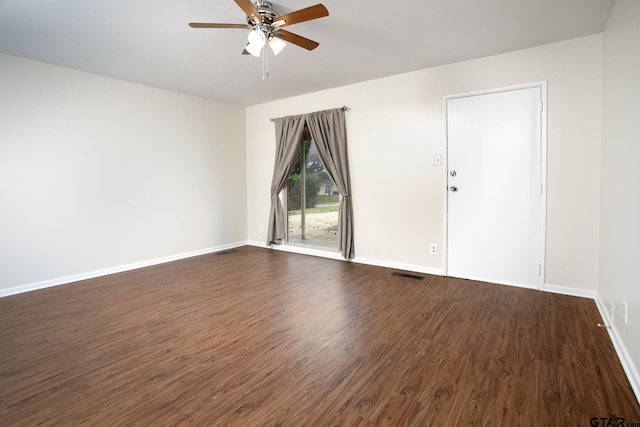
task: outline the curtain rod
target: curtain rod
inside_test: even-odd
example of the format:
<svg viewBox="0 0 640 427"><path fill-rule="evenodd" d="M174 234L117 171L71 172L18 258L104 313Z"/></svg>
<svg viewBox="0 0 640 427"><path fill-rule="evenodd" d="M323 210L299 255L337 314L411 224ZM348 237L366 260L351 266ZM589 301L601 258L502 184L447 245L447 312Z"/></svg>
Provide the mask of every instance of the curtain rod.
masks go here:
<svg viewBox="0 0 640 427"><path fill-rule="evenodd" d="M350 111L350 108L346 106L342 106L344 107L341 107L341 110L346 112ZM270 118L270 122L274 122L275 120L275 118Z"/></svg>

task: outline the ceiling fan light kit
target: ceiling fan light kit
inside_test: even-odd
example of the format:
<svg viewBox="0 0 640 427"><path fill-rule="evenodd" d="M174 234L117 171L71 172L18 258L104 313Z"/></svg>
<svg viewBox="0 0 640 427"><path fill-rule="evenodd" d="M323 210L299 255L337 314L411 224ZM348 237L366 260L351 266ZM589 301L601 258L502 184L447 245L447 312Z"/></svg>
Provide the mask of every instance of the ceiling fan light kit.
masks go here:
<svg viewBox="0 0 640 427"><path fill-rule="evenodd" d="M249 0L234 0L239 7L245 12L247 24L190 23L189 26L193 28L235 28L251 30L248 36L248 42L242 54L250 54L259 58L267 42L274 55L278 55L284 48L288 42L310 50L314 49L320 44L314 41L282 29L283 27L327 16L330 14L324 5L318 4L283 15L279 15L273 8L270 1L258 0L254 3ZM266 48L263 57L263 79L268 76L268 54Z"/></svg>
<svg viewBox="0 0 640 427"><path fill-rule="evenodd" d="M275 55L277 55L283 50L286 45L286 43L280 39L275 37L270 40L269 41L269 46Z"/></svg>
<svg viewBox="0 0 640 427"><path fill-rule="evenodd" d="M245 48L250 54L254 56L259 57L262 49L265 44L266 36L262 31L256 29L251 31L248 36L248 43Z"/></svg>

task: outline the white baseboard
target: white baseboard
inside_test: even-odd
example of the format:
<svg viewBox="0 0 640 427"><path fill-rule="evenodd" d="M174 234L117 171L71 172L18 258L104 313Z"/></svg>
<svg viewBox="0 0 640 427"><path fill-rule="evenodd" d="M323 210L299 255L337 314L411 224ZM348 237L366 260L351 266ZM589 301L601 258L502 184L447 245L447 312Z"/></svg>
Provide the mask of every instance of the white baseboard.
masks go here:
<svg viewBox="0 0 640 427"><path fill-rule="evenodd" d="M593 299L595 300L597 297L597 292L581 289L559 286L551 284L544 284L542 290L547 292L565 295Z"/></svg>
<svg viewBox="0 0 640 427"><path fill-rule="evenodd" d="M442 268L435 268L411 264L402 263L366 258L356 257L352 260L357 263L399 270L442 276L444 274Z"/></svg>
<svg viewBox="0 0 640 427"><path fill-rule="evenodd" d="M315 256L337 260L344 260L339 252L329 250L317 249L304 247L300 246L286 245L275 245L269 246L265 243L253 242L249 242L250 245L280 251Z"/></svg>
<svg viewBox="0 0 640 427"><path fill-rule="evenodd" d="M63 277L9 288L0 289L0 298L12 295L67 284L78 281L90 279L108 275L156 265L219 251L246 245L246 241L230 244L183 253L130 264L83 273Z"/></svg>
<svg viewBox="0 0 640 427"><path fill-rule="evenodd" d="M553 285L549 284L545 284L543 290L549 292L572 296L587 298L594 300L605 325L610 326L607 330L616 352L638 401L640 404L640 377L636 368L626 348L606 310L604 304L597 291L590 291Z"/></svg>
<svg viewBox="0 0 640 427"><path fill-rule="evenodd" d="M610 326L607 329L615 350L621 363L637 399L640 404L640 376L637 369L615 327L615 325L609 315L601 298L598 296L595 300L598 309L605 325Z"/></svg>
<svg viewBox="0 0 640 427"><path fill-rule="evenodd" d="M393 262L375 259L356 257L349 262L389 268L427 274L438 275L443 275L443 270L439 268L433 268L410 264ZM326 258L345 261L341 254L335 251L331 251L319 249L307 248L301 246L287 245L278 245L268 246L264 243L251 241L247 244L254 246L268 248L275 250L293 253L316 256Z"/></svg>

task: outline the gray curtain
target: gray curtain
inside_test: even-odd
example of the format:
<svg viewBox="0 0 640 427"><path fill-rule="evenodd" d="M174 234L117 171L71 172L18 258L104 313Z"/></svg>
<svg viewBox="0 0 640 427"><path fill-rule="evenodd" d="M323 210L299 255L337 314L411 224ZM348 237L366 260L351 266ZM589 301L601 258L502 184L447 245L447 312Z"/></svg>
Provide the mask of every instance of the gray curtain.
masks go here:
<svg viewBox="0 0 640 427"><path fill-rule="evenodd" d="M343 257L351 260L354 256L353 219L353 210L351 198L351 190L347 151L345 113L343 109L333 109L304 115L312 138L316 145L319 156L329 176L335 184L341 195L339 206L339 219L338 228L340 237L339 248Z"/></svg>
<svg viewBox="0 0 640 427"><path fill-rule="evenodd" d="M305 121L303 116L290 116L281 118L275 119L276 141L276 152L274 170L271 187L271 204L267 240L267 245L278 244L282 244L285 234L284 222L285 220L284 210L279 195L286 184L288 175L290 173L298 146L301 139Z"/></svg>
<svg viewBox="0 0 640 427"><path fill-rule="evenodd" d="M267 245L282 244L285 236L284 222L285 218L284 210L279 195L286 184L301 137L306 122L328 175L336 185L341 195L339 205L339 250L344 258L350 259L354 257L353 218L353 209L351 199L351 190L347 152L345 114L344 109L334 109L309 114L275 119L276 141L276 154L274 170L271 187L271 203L267 241Z"/></svg>

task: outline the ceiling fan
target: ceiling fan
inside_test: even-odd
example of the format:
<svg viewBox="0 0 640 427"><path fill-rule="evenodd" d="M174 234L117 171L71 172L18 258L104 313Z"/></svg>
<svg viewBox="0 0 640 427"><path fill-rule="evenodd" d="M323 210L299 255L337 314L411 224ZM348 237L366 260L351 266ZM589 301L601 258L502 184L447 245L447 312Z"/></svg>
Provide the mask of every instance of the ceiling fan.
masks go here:
<svg viewBox="0 0 640 427"><path fill-rule="evenodd" d="M314 41L282 29L283 27L327 16L329 12L324 5L318 4L283 15L279 15L273 8L270 1L258 0L254 3L249 0L234 0L237 5L247 14L247 24L196 23L188 23L191 28L235 28L252 30L249 34L248 42L242 54L251 54L255 56L260 56L260 52L267 43L276 56L286 45L285 41L310 50L314 49L320 44Z"/></svg>

